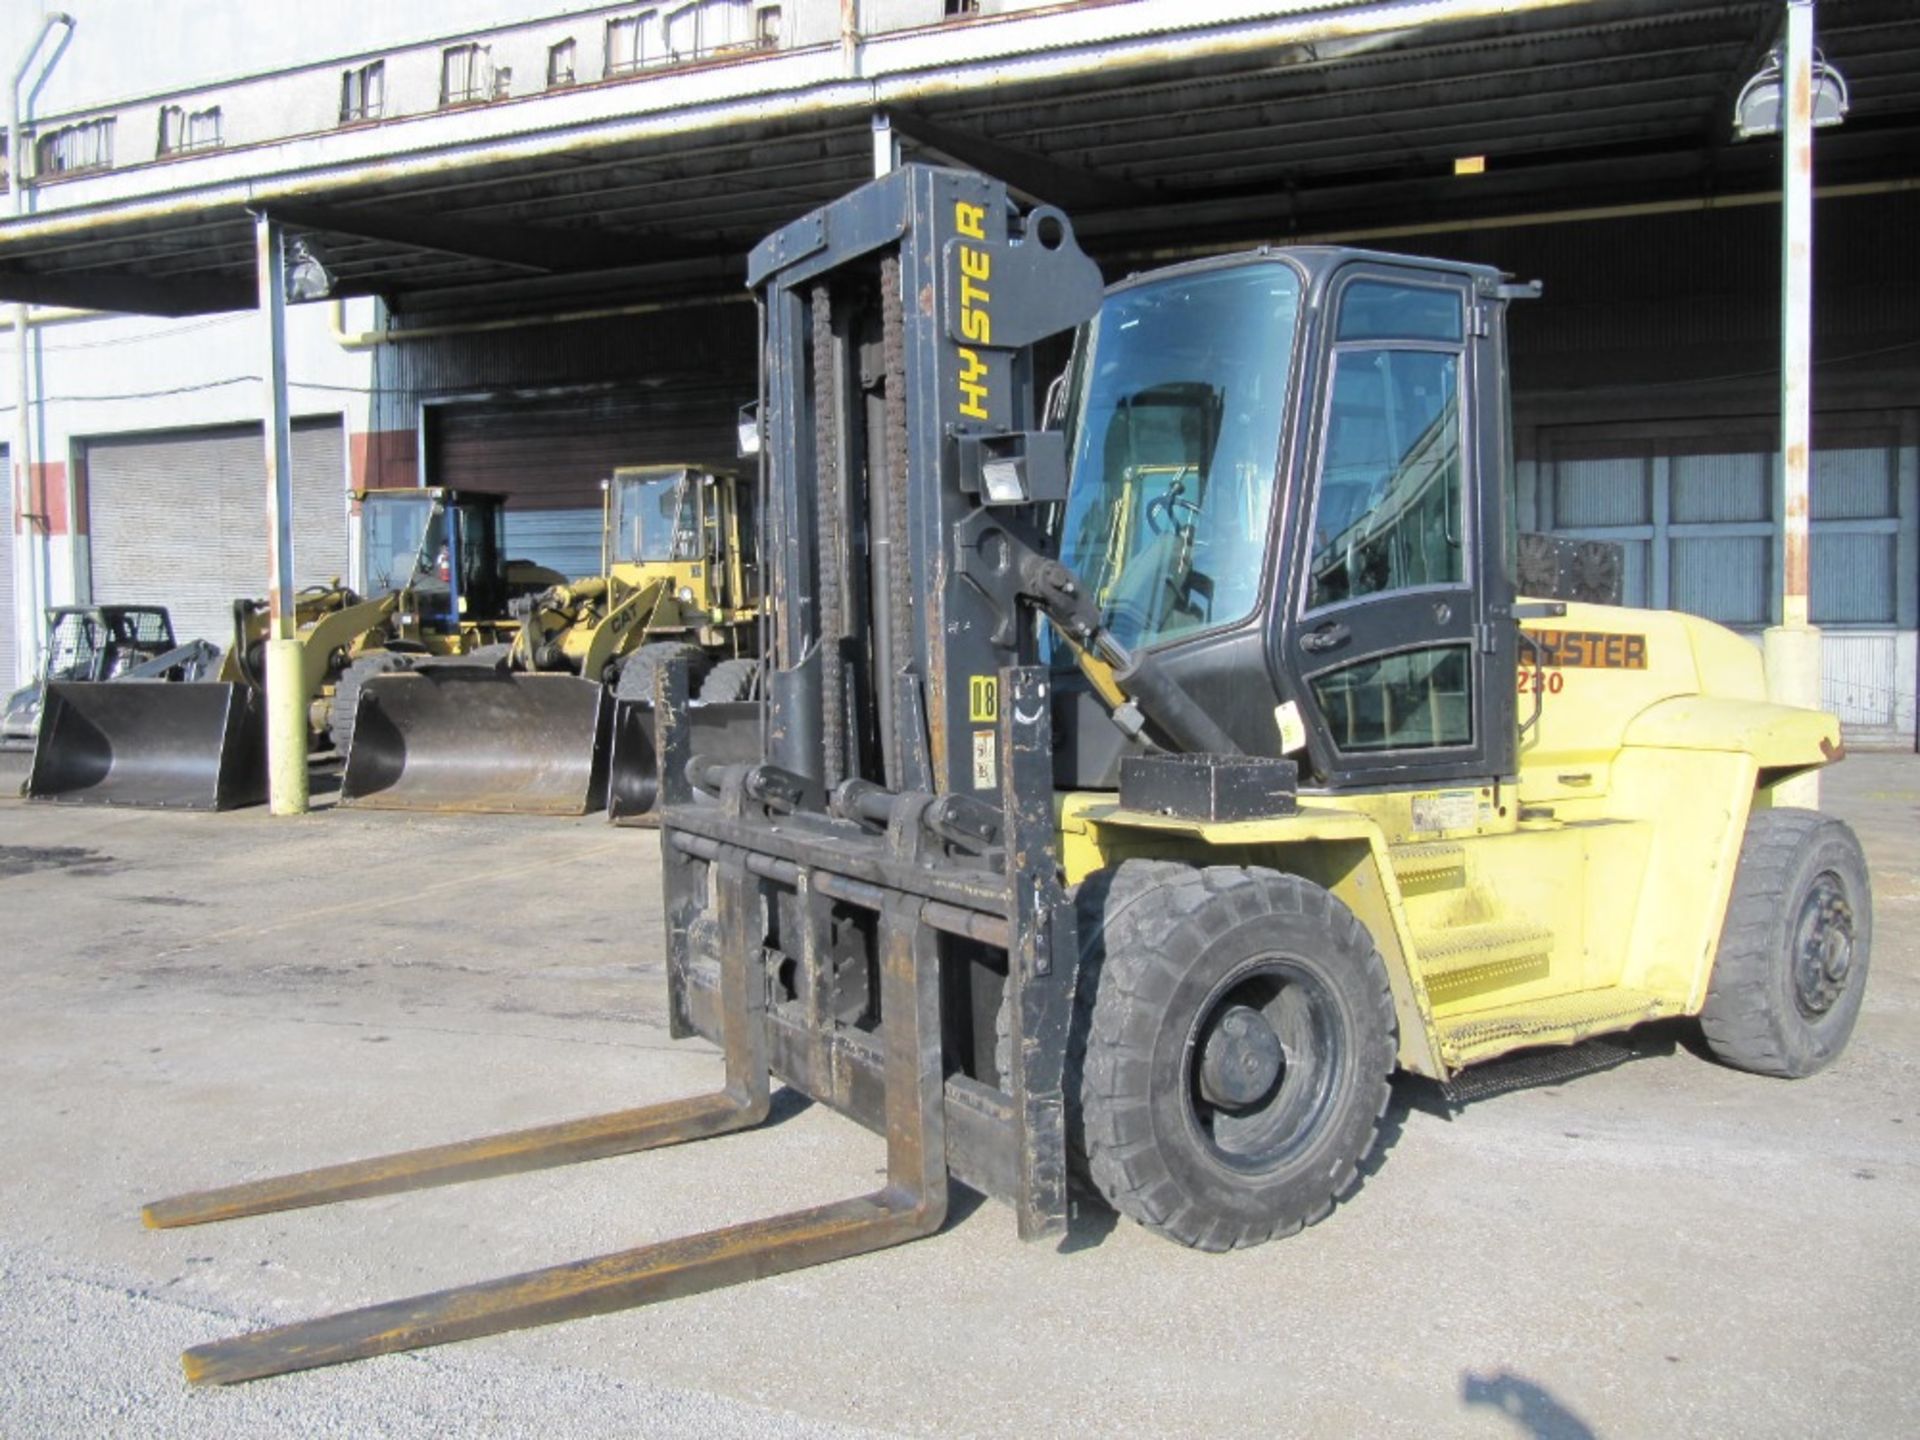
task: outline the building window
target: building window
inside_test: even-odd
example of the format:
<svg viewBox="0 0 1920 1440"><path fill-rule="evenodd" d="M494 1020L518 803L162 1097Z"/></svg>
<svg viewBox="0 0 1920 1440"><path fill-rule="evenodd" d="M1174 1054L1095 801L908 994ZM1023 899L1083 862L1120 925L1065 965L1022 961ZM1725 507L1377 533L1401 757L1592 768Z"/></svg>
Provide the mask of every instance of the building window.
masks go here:
<svg viewBox="0 0 1920 1440"><path fill-rule="evenodd" d="M190 112L179 106L166 106L161 109L157 154L164 156L217 148L223 143L222 114L220 107Z"/></svg>
<svg viewBox="0 0 1920 1440"><path fill-rule="evenodd" d="M667 12L664 24L664 41L668 60L674 63L684 63L720 54L757 50L764 47L759 26L761 17L752 0L692 0L678 8ZM777 32L778 16L773 21Z"/></svg>
<svg viewBox="0 0 1920 1440"><path fill-rule="evenodd" d="M570 87L576 83L576 43L571 37L550 47L548 52L547 85L548 89Z"/></svg>
<svg viewBox="0 0 1920 1440"><path fill-rule="evenodd" d="M107 117L64 126L38 138L34 151L34 173L41 177L110 168L112 163L113 118Z"/></svg>
<svg viewBox="0 0 1920 1440"><path fill-rule="evenodd" d="M508 69L494 69L489 46L469 43L443 49L440 98L441 107L481 102L501 97L507 92L511 73Z"/></svg>
<svg viewBox="0 0 1920 1440"><path fill-rule="evenodd" d="M1781 551L1778 509L1781 475L1772 421L1757 418L1744 421L1655 423L1632 428L1574 427L1542 433L1536 495L1538 529L1617 543L1622 548L1624 604L1685 611L1750 631L1778 621ZM1811 620L1826 626L1911 627L1916 621L1914 601L1898 577L1915 563L1917 511L1914 479L1920 412L1832 413L1817 417L1811 485Z"/></svg>
<svg viewBox="0 0 1920 1440"><path fill-rule="evenodd" d="M346 71L342 74L340 123L344 124L379 118L384 112L384 61L375 61Z"/></svg>
<svg viewBox="0 0 1920 1440"><path fill-rule="evenodd" d="M781 8L776 5L762 6L755 14L755 38L758 48L769 49L778 48L781 32Z"/></svg>
<svg viewBox="0 0 1920 1440"><path fill-rule="evenodd" d="M610 19L606 26L605 74L609 76L634 73L650 65L659 63L664 57L660 50L657 12L649 10L633 15Z"/></svg>
<svg viewBox="0 0 1920 1440"><path fill-rule="evenodd" d="M946 18L976 15L979 7L978 0L944 0L944 14Z"/></svg>

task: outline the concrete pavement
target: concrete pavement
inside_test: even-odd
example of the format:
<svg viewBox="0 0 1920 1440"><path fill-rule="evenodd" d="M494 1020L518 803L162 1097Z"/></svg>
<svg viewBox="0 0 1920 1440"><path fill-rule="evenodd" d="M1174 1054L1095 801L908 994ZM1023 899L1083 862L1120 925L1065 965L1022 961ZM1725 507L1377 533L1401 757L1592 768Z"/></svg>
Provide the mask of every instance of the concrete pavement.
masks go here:
<svg viewBox="0 0 1920 1440"><path fill-rule="evenodd" d="M178 1377L178 1349L242 1329L540 1265L867 1189L883 1160L881 1141L820 1107L785 1106L769 1131L551 1172L180 1232L143 1232L139 1203L186 1188L690 1093L715 1081L712 1047L666 1038L654 836L601 824L336 812L298 819L0 807L0 1434L1108 1434L1545 1436L1907 1434L1920 1403L1920 901L1920 759L1867 754L1831 773L1828 802L1859 827L1875 872L1878 934L1867 1004L1850 1053L1815 1080L1788 1084L1737 1074L1701 1058L1690 1026L1649 1027L1617 1068L1448 1110L1424 1081L1397 1085L1392 1146L1357 1198L1303 1237L1237 1256L1189 1254L1087 1210L1064 1250L1021 1246L1002 1206L964 1204L945 1234L906 1248L669 1305L227 1390L190 1393Z"/></svg>

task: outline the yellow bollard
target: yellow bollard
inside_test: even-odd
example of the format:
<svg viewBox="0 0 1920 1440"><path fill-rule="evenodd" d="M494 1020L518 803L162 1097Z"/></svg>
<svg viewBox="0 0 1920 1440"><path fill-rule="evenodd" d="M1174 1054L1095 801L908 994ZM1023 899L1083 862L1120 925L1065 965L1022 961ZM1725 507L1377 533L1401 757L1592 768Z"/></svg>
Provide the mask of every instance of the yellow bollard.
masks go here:
<svg viewBox="0 0 1920 1440"><path fill-rule="evenodd" d="M305 814L309 808L308 753L308 699L305 686L303 644L297 638L269 639L266 648L266 696L270 812L275 816Z"/></svg>

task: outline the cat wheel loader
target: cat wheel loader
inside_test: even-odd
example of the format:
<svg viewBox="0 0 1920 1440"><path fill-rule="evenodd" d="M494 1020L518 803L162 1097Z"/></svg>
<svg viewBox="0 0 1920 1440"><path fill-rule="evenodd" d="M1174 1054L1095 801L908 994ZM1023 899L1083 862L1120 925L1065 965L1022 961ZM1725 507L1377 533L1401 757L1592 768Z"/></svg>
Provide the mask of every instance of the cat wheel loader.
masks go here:
<svg viewBox="0 0 1920 1440"><path fill-rule="evenodd" d="M757 679L757 586L747 488L736 478L690 465L617 468L606 485L601 573L547 587L513 603L519 626L512 644L487 667L386 670L339 694L336 708L360 707L341 789L343 803L379 808L579 815L607 808L615 821L645 817L656 793L651 711L652 677L666 659L685 659L697 685L696 723L705 749L743 759L759 744L759 706L750 703Z"/></svg>
<svg viewBox="0 0 1920 1440"><path fill-rule="evenodd" d="M1058 210L1016 211L1002 185L973 174L909 166L774 234L750 260L764 318L772 628L765 749L750 763L712 762L691 745L684 667L663 672L657 708L670 1012L674 1033L719 1043L726 1082L703 1097L185 1196L148 1207L151 1225L192 1224L644 1149L757 1125L775 1077L886 1136L886 1179L855 1199L199 1346L185 1357L192 1380L231 1381L653 1302L888 1246L939 1230L954 1181L1010 1203L1024 1238L1061 1235L1074 1185L1175 1243L1218 1251L1289 1235L1327 1218L1360 1181L1397 1069L1445 1081L1494 1056L1692 1014L1723 1061L1764 1075L1804 1076L1840 1053L1862 1001L1874 923L1860 846L1838 819L1780 804L1780 784L1838 757L1834 717L1768 703L1758 653L1739 636L1695 618L1516 592L1504 314L1519 290L1485 267L1332 247L1262 249L1133 277L1105 292ZM1034 344L1078 326L1060 427L1035 408Z"/></svg>
<svg viewBox="0 0 1920 1440"><path fill-rule="evenodd" d="M303 680L315 739L345 739L331 723L338 691L354 691L369 668L422 664L508 644L517 628L505 612L510 595L557 579L553 571L504 561L500 496L410 487L359 492L360 549L375 598L364 598L337 582L304 590L295 598L297 637L303 645ZM266 799L264 673L267 614L263 600L236 600L233 637L211 679L182 684L140 679L107 687L59 681L49 684L26 793L31 798L61 803L222 810Z"/></svg>

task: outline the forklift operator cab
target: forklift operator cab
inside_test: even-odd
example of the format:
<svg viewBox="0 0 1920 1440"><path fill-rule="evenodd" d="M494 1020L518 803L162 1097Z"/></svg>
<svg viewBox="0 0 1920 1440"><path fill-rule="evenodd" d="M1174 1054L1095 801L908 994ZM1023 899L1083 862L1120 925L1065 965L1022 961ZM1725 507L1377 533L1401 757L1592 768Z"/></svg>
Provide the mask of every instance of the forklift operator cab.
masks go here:
<svg viewBox="0 0 1920 1440"><path fill-rule="evenodd" d="M1515 644L1508 563L1511 516L1502 477L1508 465L1501 308L1481 299L1503 294L1499 274L1338 251L1305 249L1192 265L1117 287L1078 338L1064 419L1073 472L1061 532L1061 559L1086 582L1115 638L1132 650L1146 646L1248 754L1296 757L1306 778L1324 784L1487 779L1513 773ZM1118 731L1081 723L1063 785L1112 788L1121 754Z"/></svg>

